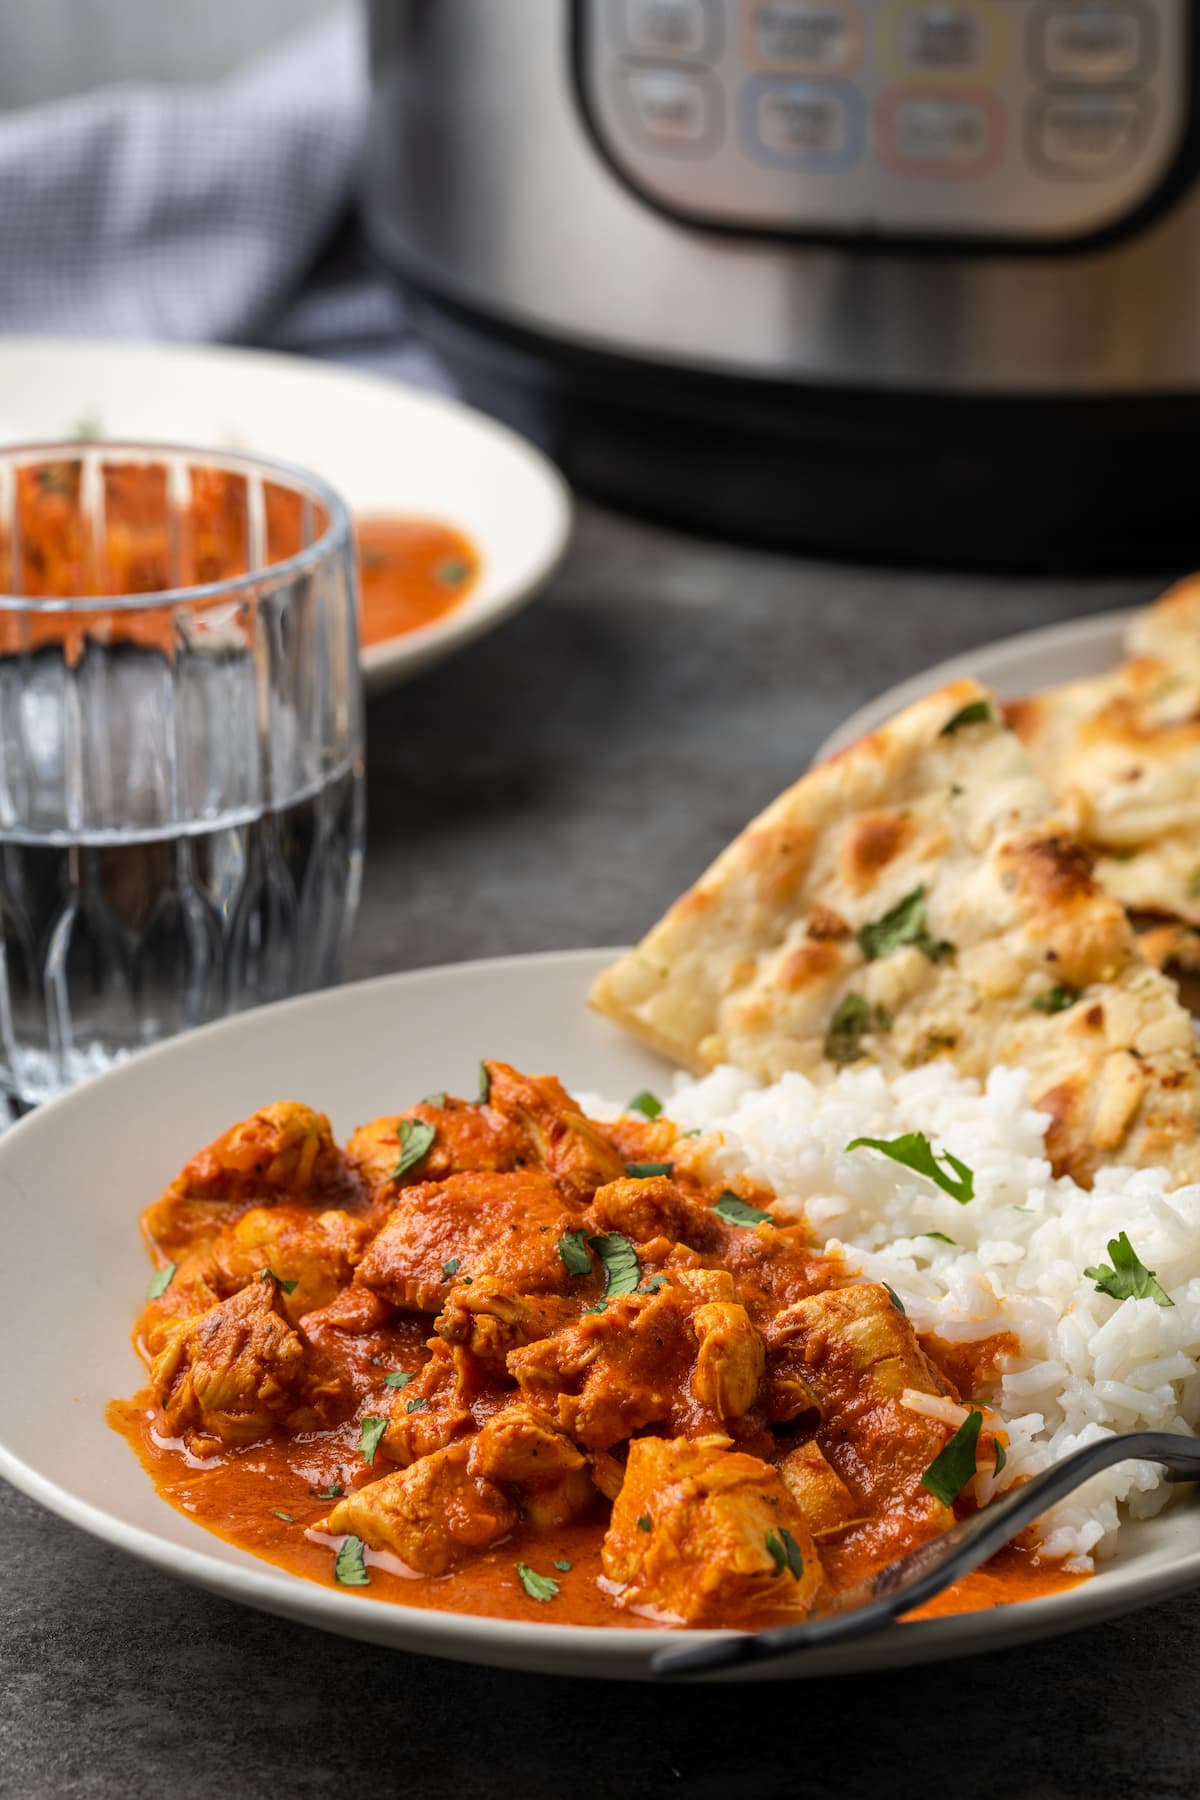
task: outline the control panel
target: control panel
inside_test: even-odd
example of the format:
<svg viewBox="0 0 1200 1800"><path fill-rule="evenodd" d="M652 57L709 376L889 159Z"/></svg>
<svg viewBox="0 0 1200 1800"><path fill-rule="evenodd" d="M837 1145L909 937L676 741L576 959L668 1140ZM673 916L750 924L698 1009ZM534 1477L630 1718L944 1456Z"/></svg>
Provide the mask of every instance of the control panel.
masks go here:
<svg viewBox="0 0 1200 1800"><path fill-rule="evenodd" d="M1177 159L1192 107L1190 0L575 0L577 70L583 104L609 160L646 199L700 224L825 235L1067 242L1115 227L1153 197Z"/></svg>

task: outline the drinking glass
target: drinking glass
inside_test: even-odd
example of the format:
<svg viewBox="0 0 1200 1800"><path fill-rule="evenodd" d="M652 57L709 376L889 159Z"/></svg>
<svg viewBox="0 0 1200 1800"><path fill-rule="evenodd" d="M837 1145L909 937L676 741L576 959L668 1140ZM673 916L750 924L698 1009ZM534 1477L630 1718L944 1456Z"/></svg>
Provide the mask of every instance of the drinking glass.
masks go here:
<svg viewBox="0 0 1200 1800"><path fill-rule="evenodd" d="M312 475L248 455L133 443L31 445L0 452L0 1096L20 1111L141 1047L221 1015L336 980L360 895L363 825L363 756L355 556L346 506Z"/></svg>

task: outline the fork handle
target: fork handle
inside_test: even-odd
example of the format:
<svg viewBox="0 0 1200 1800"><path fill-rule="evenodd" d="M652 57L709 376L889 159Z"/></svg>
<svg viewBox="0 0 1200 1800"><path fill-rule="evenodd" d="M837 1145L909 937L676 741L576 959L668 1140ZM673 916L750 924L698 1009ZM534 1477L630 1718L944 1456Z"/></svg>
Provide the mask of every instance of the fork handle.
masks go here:
<svg viewBox="0 0 1200 1800"><path fill-rule="evenodd" d="M873 1632L924 1603L988 1559L1029 1524L1095 1474L1127 1459L1158 1462L1172 1481L1200 1480L1200 1438L1162 1432L1141 1432L1114 1436L1083 1447L1028 1482L838 1597L830 1613L800 1625L709 1637L701 1643L662 1648L651 1661L654 1674L662 1676L698 1674L753 1661L771 1660L805 1650L822 1648Z"/></svg>

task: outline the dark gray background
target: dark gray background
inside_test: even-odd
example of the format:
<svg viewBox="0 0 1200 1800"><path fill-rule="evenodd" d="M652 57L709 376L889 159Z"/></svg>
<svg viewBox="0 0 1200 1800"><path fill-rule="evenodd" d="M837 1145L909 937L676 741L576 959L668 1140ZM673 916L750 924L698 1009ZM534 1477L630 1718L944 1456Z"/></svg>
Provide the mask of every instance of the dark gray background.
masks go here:
<svg viewBox="0 0 1200 1800"><path fill-rule="evenodd" d="M1183 1599L1061 1641L940 1667L751 1690L655 1690L477 1670L358 1645L243 1610L167 1579L82 1535L0 1486L0 1795L116 1800L408 1794L518 1800L617 1795L910 1797L928 1800L1108 1800L1108 1796L1193 1796L1200 1792L1195 1725L1200 1599ZM1070 583L853 570L690 540L583 508L573 549L546 596L490 639L370 708L368 877L350 975L494 953L622 941L640 932L752 812L791 779L835 722L880 688L957 649L1060 617L1150 597L1155 582ZM36 1381L36 1350L27 1368L2 1377Z"/></svg>

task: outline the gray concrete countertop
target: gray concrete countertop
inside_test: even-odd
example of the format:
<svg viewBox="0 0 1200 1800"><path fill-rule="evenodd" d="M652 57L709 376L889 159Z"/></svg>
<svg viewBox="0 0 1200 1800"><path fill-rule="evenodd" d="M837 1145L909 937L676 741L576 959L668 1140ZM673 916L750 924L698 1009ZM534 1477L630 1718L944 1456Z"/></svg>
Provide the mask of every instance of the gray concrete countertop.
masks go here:
<svg viewBox="0 0 1200 1800"><path fill-rule="evenodd" d="M1200 1657L1200 1597L1173 1602L1067 1639L941 1667L748 1691L603 1687L439 1663L343 1641L238 1608L161 1575L87 1538L0 1485L0 1796L170 1800L407 1794L558 1800L559 1796L685 1794L701 1799L785 1794L1034 1800L1196 1795L1194 1670ZM794 777L837 720L881 688L958 649L1055 619L1149 598L1157 584L987 579L845 568L689 540L584 508L570 557L540 602L455 661L370 708L369 842L364 900L349 976L498 953L624 941L641 931L757 808Z"/></svg>

